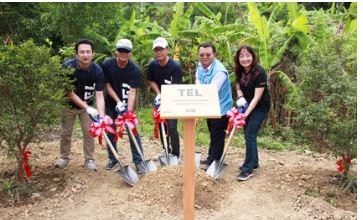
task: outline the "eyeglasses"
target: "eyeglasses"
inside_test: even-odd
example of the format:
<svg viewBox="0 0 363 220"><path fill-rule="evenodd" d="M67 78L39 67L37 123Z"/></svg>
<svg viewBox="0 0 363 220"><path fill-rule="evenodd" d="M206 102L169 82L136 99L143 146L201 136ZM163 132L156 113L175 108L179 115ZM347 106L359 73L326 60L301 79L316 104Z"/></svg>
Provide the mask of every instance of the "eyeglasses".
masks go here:
<svg viewBox="0 0 363 220"><path fill-rule="evenodd" d="M214 54L210 53L207 53L203 54L199 54L199 57L204 58L202 57L207 57L208 58L212 56Z"/></svg>
<svg viewBox="0 0 363 220"><path fill-rule="evenodd" d="M116 50L120 53L129 53L132 51L125 49L121 48Z"/></svg>

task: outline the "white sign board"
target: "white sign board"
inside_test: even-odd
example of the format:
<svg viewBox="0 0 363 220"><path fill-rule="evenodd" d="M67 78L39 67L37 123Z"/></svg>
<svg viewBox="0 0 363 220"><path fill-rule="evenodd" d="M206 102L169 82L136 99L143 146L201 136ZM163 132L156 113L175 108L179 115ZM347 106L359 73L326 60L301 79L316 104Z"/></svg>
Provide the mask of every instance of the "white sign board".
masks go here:
<svg viewBox="0 0 363 220"><path fill-rule="evenodd" d="M176 85L162 85L161 90L161 101L160 114L161 118L171 119L182 118L180 119L203 118L221 118L217 86L213 85L199 85L181 84Z"/></svg>

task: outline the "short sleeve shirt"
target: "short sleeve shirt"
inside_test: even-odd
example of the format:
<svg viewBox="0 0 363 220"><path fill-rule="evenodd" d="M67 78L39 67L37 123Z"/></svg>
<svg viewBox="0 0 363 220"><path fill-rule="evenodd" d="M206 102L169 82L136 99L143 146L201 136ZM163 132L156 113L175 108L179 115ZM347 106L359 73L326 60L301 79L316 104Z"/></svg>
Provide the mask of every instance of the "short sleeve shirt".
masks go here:
<svg viewBox="0 0 363 220"><path fill-rule="evenodd" d="M176 84L182 84L182 71L181 67L179 63L169 58L168 62L165 66L161 66L156 59L150 62L148 66L147 79L150 81L155 81L158 86L160 91L161 85Z"/></svg>
<svg viewBox="0 0 363 220"><path fill-rule="evenodd" d="M97 64L93 62L88 70L84 70L80 69L79 64L77 59L72 59L63 63L62 68L69 68L74 69L74 73L72 74L71 79L75 81L73 83L74 87L74 91L77 96L83 101L85 101L89 105L93 105L94 99L95 91L103 91L104 87L104 75L101 67ZM71 101L68 101L71 107L80 109L80 107Z"/></svg>
<svg viewBox="0 0 363 220"><path fill-rule="evenodd" d="M122 102L127 103L129 94L130 88L141 88L141 71L138 65L133 62L130 59L127 64L123 69L118 66L116 58L112 58L103 62L101 65L105 75L105 82L110 84L113 89ZM115 108L116 104L115 100L108 94L106 94L105 103L106 101L106 107L111 108Z"/></svg>
<svg viewBox="0 0 363 220"><path fill-rule="evenodd" d="M260 66L259 69L259 73L256 79L255 80L251 80L247 85L243 85L240 81L239 85L243 93L243 95L247 102L251 102L255 94L255 89L258 88L265 88L263 92L263 94L260 100L257 104L255 108L256 109L261 109L268 110L270 107L270 97L268 89L267 79L267 75L264 69Z"/></svg>

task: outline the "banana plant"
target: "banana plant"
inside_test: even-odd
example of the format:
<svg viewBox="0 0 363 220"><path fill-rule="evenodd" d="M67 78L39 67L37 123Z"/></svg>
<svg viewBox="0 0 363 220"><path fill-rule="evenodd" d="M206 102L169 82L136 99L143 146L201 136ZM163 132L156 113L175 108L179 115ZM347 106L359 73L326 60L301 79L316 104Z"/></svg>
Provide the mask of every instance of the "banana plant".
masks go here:
<svg viewBox="0 0 363 220"><path fill-rule="evenodd" d="M278 118L277 117L277 112L280 112L279 106L284 103L287 108L292 108L290 104L297 101L298 97L298 88L286 73L283 72L280 68L286 54L290 53L298 55L299 54L303 54L309 47L315 43L309 35L310 29L305 11L299 8L297 3L281 3L276 5L268 19L267 17L261 15L255 3L251 2L247 3L249 12L249 21L254 25L258 38L253 46L257 48L261 64L267 70L270 80L270 86L272 105L270 115L273 128L276 128ZM286 6L288 13L288 21L274 21L275 17L279 10L285 10ZM281 85L287 89L287 101L280 95Z"/></svg>

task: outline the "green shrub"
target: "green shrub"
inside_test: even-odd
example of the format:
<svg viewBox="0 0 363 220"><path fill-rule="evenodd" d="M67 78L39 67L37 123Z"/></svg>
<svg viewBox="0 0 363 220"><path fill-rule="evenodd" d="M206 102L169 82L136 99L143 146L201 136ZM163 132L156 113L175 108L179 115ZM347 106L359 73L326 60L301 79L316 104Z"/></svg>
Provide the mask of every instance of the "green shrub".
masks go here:
<svg viewBox="0 0 363 220"><path fill-rule="evenodd" d="M311 49L300 65L297 70L301 78L299 86L300 90L300 100L296 107L298 111L299 130L309 137L311 141L315 143L318 148L323 146L331 148L337 155L345 155L350 158L355 158L357 153L357 96L356 92L357 86L357 61L355 45L347 44L347 38L343 35L337 35L325 44L317 46Z"/></svg>
<svg viewBox="0 0 363 220"><path fill-rule="evenodd" d="M16 158L18 164L17 177L19 181L23 181L24 177L23 164L23 153L28 145L42 130L46 130L50 125L54 124L55 120L59 115L61 106L65 99L65 88L69 89L71 85L69 82L69 70L61 69L61 63L59 57L51 55L50 48L44 46L40 47L36 46L32 41L28 41L20 45L12 45L0 46L0 67L1 71L0 78L0 110L0 145L0 149L6 151L8 155Z"/></svg>

